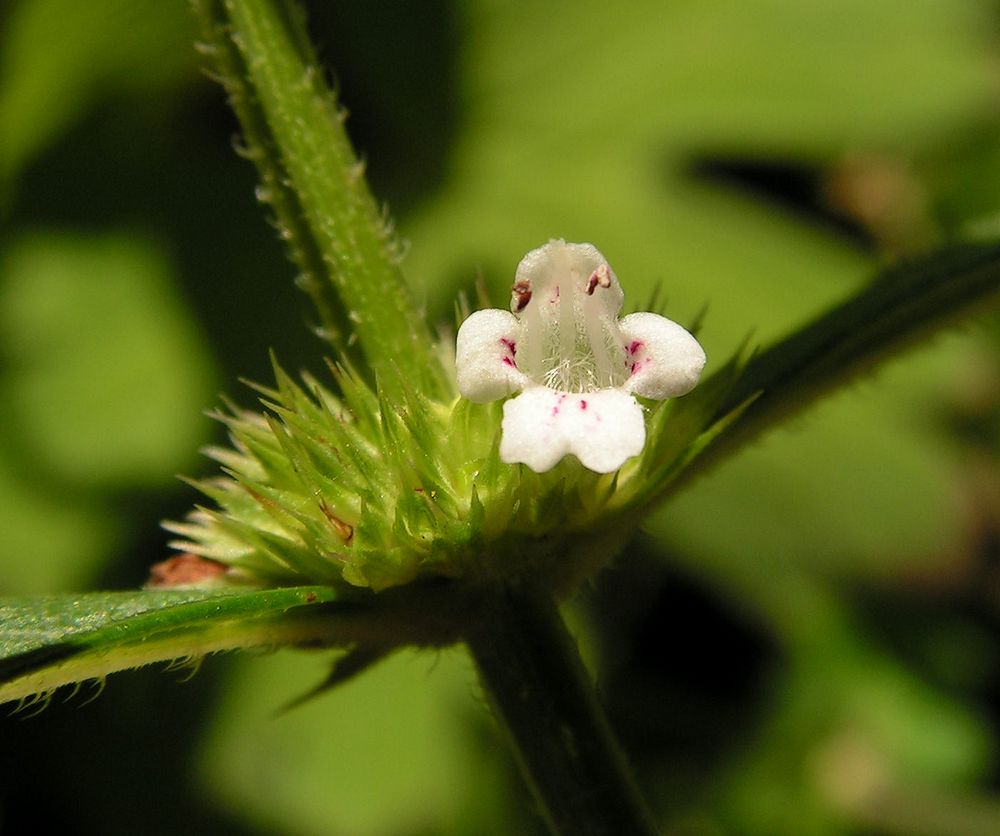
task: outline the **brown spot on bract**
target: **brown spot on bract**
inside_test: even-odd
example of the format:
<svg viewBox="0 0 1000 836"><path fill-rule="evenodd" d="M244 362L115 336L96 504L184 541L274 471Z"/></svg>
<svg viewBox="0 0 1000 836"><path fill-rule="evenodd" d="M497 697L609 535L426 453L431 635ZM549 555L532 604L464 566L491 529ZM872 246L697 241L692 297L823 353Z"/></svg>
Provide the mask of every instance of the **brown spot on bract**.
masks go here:
<svg viewBox="0 0 1000 836"><path fill-rule="evenodd" d="M354 527L340 519L334 514L325 501L321 500L319 504L322 511L345 545L349 545L353 539Z"/></svg>

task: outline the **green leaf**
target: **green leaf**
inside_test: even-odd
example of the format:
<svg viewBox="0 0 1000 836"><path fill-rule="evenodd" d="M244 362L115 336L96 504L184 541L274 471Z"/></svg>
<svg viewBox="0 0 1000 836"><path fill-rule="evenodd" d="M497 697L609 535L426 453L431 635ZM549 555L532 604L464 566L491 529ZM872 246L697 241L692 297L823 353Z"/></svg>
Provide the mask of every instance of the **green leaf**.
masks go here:
<svg viewBox="0 0 1000 836"><path fill-rule="evenodd" d="M339 592L328 586L301 586L270 589L156 590L34 597L0 598L0 702L51 692L54 688L161 661L196 661L208 654L227 650L291 646L353 648L366 647L386 653L401 645L445 647L461 639L466 625L475 618L481 605L476 595L463 595L447 582L416 583L376 595L368 591Z"/></svg>
<svg viewBox="0 0 1000 836"><path fill-rule="evenodd" d="M928 258L891 269L850 298L750 359L734 380L728 368L716 373L729 385L721 387L710 377L702 388L679 404L678 413L703 411L706 399L720 400L705 429L709 432L740 410L739 419L730 423L683 471L684 477L673 484L672 490L729 455L770 427L898 352L969 314L970 310L989 303L1000 289L1000 243L955 245Z"/></svg>
<svg viewBox="0 0 1000 836"><path fill-rule="evenodd" d="M214 652L297 643L328 643L336 641L330 614L356 610L356 605L334 601L333 591L326 587L299 587L264 591L155 591L98 593L41 597L0 599L0 703L48 693L65 684L103 678L108 674L161 661L195 660Z"/></svg>

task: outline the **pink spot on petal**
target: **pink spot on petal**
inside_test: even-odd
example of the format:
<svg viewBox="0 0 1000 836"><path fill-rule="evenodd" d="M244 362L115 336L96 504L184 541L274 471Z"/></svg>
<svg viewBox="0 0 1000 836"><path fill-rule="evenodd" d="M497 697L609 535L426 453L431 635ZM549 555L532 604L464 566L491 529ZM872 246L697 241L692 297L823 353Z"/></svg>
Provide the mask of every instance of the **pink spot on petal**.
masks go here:
<svg viewBox="0 0 1000 836"><path fill-rule="evenodd" d="M587 401L581 399L579 402L580 409L585 411L587 409L588 405Z"/></svg>
<svg viewBox="0 0 1000 836"><path fill-rule="evenodd" d="M628 354L633 355L637 353L643 346L642 342L638 340L634 340L628 345L627 350Z"/></svg>
<svg viewBox="0 0 1000 836"><path fill-rule="evenodd" d="M512 367L516 367L516 364L514 360L516 353L516 346L515 342L507 338L501 338L499 342L508 354L501 358L503 364Z"/></svg>

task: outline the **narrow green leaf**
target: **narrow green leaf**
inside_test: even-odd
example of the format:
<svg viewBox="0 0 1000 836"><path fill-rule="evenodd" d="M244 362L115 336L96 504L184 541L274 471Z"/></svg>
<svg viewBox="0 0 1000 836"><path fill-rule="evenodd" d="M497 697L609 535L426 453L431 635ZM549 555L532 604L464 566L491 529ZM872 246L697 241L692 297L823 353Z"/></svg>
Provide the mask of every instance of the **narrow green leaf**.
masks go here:
<svg viewBox="0 0 1000 836"><path fill-rule="evenodd" d="M797 411L806 408L834 388L841 386L902 350L995 299L1000 286L1000 243L960 244L923 259L896 266L838 306L749 359L735 377L729 365L708 379L692 394L679 403L678 415L712 409L701 433L717 435L686 466L673 471L679 478L661 472L661 485L668 482L671 493L690 478L738 451L743 445ZM727 376L733 378L729 386L716 385ZM730 423L720 432L720 422Z"/></svg>
<svg viewBox="0 0 1000 836"><path fill-rule="evenodd" d="M160 662L196 662L208 654L230 650L292 646L316 648L381 648L384 653L405 645L441 647L458 642L468 621L477 615L479 604L476 596L458 595L450 584L429 581L375 595L366 590L345 594L326 586L305 586L260 590L156 590L0 599L0 702L45 696L62 685L104 678L108 674Z"/></svg>
<svg viewBox="0 0 1000 836"><path fill-rule="evenodd" d="M213 652L296 643L333 641L329 616L331 606L341 609L358 606L333 601L333 590L326 587L300 587L261 591L137 591L0 599L0 703L50 692L64 684L102 678L108 674L161 661L195 660Z"/></svg>

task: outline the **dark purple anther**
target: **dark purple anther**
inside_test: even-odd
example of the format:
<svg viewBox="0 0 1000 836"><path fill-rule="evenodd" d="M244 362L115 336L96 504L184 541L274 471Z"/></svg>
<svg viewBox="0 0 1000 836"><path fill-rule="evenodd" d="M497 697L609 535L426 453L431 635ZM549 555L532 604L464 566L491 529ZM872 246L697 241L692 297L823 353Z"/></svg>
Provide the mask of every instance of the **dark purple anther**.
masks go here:
<svg viewBox="0 0 1000 836"><path fill-rule="evenodd" d="M513 312L516 313L523 311L531 299L532 295L531 283L527 280L519 280L514 284L512 289L513 305Z"/></svg>

